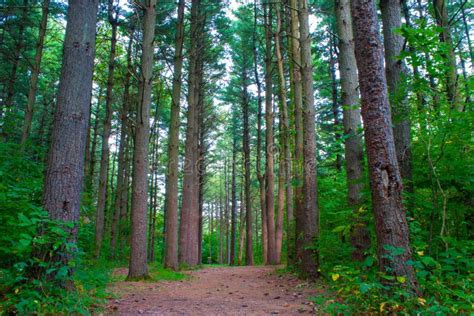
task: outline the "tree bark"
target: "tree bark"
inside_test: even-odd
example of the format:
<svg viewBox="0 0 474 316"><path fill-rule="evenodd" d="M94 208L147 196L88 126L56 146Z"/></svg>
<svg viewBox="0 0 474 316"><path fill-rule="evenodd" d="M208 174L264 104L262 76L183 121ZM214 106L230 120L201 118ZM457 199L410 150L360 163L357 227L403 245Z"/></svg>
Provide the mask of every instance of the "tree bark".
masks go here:
<svg viewBox="0 0 474 316"><path fill-rule="evenodd" d="M396 30L402 27L401 17L402 11L400 0L382 0L380 4L382 15L385 61L385 67L389 97L391 106L394 138L398 164L400 169L401 177L404 182L404 186L407 192L413 193L411 141L410 130L411 123L409 118L410 114L410 106L407 99L407 92L403 82L406 76L406 67L403 61L399 60L399 56L402 52L404 44L404 40L402 36L397 34Z"/></svg>
<svg viewBox="0 0 474 316"><path fill-rule="evenodd" d="M315 125L315 112L313 82L313 74L311 50L311 39L309 31L308 5L306 0L301 0L299 3L300 41L301 51L301 66L303 97L302 101L303 117L303 140L304 144L303 153L303 177L304 205L302 218L304 219L303 226L303 245L301 265L301 276L311 279L315 279L318 275L319 261L319 252L318 248L319 234L319 214L317 196L316 154Z"/></svg>
<svg viewBox="0 0 474 316"><path fill-rule="evenodd" d="M265 194L265 178L261 171L262 157L261 151L262 141L262 108L261 83L259 78L258 69L257 33L257 0L254 0L254 24L253 41L254 73L255 81L257 88L257 101L258 105L257 122L257 143L256 166L257 176L259 183L259 197L262 221L262 251L263 263L267 265L268 255L268 249L267 251L268 242L267 221L266 217Z"/></svg>
<svg viewBox="0 0 474 316"><path fill-rule="evenodd" d="M73 224L72 228L64 227L68 234L68 243L76 244L79 224L81 192L83 183L85 146L92 87L92 80L95 50L95 31L97 16L98 1L84 0L78 0L69 2L66 32L63 47L63 61L61 73L59 90L49 153L45 176L43 203L44 209L48 211L50 219ZM71 252L64 244L60 250L56 252L53 260L67 265L73 257L74 248ZM68 274L73 274L71 269Z"/></svg>
<svg viewBox="0 0 474 316"><path fill-rule="evenodd" d="M237 220L237 199L236 168L237 143L234 136L233 142L232 161L231 189L231 206L232 204L231 213L231 235L230 248L230 265L234 265L235 263L236 240Z"/></svg>
<svg viewBox="0 0 474 316"><path fill-rule="evenodd" d="M265 20L265 41L266 45L265 58L265 112L266 130L265 134L266 156L266 168L265 172L266 180L265 197L267 228L267 238L268 264L277 264L276 249L274 203L274 156L273 116L273 107L272 102L273 98L272 67L272 11L271 4L267 4L264 8L265 12L264 16Z"/></svg>
<svg viewBox="0 0 474 316"><path fill-rule="evenodd" d="M351 4L351 11L353 20L356 58L359 74L359 81L362 104L362 113L371 184L373 210L377 237L377 252L380 270L388 274L406 278L406 286L415 292L418 286L413 266L406 263L412 258L409 240L409 232L401 197L402 185L396 157L389 102L383 60L383 45L380 38L375 2L371 0L354 0Z"/></svg>
<svg viewBox="0 0 474 316"><path fill-rule="evenodd" d="M180 104L183 57L182 55L184 38L184 18L185 0L179 0L178 7L178 17L176 31L173 82L171 115L169 133L168 158L168 167L166 191L166 208L165 249L164 267L178 270L178 189L179 146Z"/></svg>
<svg viewBox="0 0 474 316"><path fill-rule="evenodd" d="M148 179L148 145L150 129L150 112L154 49L154 39L156 19L156 0L148 0L141 3L141 7L144 11L143 24L143 32L142 53L141 76L139 86L139 100L137 110L137 115L135 125L135 134L133 168L132 196L131 219L131 242L129 271L127 279L131 280L138 279L148 278L147 255L147 223Z"/></svg>
<svg viewBox="0 0 474 316"><path fill-rule="evenodd" d="M120 114L120 137L118 159L118 164L117 187L114 205L114 211L111 235L111 257L116 259L116 251L118 238L120 235L120 215L122 211L122 201L124 194L129 189L125 187L126 179L125 181L126 173L126 153L128 149L129 141L128 118L130 106L130 83L131 77L132 55L133 36L130 35L127 51L127 64L124 85L124 91L122 103L122 108Z"/></svg>
<svg viewBox="0 0 474 316"><path fill-rule="evenodd" d="M337 84L336 71L336 54L335 45L336 47L335 39L335 35L331 33L330 37L331 37L329 45L329 66L331 82L332 105L333 121L333 126L335 141L336 157L336 161L335 165L338 172L340 172L342 167L342 161L341 156L339 152L340 147L339 144L341 136L339 130L340 126L339 113L339 105Z"/></svg>
<svg viewBox="0 0 474 316"><path fill-rule="evenodd" d="M36 50L33 64L31 72L30 86L28 94L28 98L27 105L25 111L25 115L22 135L21 140L21 145L23 150L26 141L29 135L32 123L34 106L36 98L36 92L40 69L43 52L45 35L46 33L47 23L49 12L49 6L50 0L44 0L42 7L42 14L39 28L38 39L36 46Z"/></svg>
<svg viewBox="0 0 474 316"><path fill-rule="evenodd" d="M201 72L202 52L202 36L204 29L200 0L193 0L191 12L191 28L189 56L188 108L187 121L188 121L186 134L185 155L182 205L181 214L179 247L179 263L191 266L199 265L199 191L199 179L197 166L198 162L199 124L199 85Z"/></svg>
<svg viewBox="0 0 474 316"><path fill-rule="evenodd" d="M364 187L364 155L362 138L358 131L361 126L361 121L359 101L357 66L354 51L354 45L352 25L352 21L350 13L350 0L338 0L335 7L336 13L337 29L339 40L339 67L341 86L341 102L343 109L343 120L345 140L345 163L348 191L348 204L352 208L353 218L350 233L350 241L353 248L352 257L354 260L361 261L365 259L365 251L370 248L370 238L366 223L362 220L361 215L360 208L364 202L362 194Z"/></svg>
<svg viewBox="0 0 474 316"><path fill-rule="evenodd" d="M249 119L249 98L247 88L247 73L244 68L242 76L243 120L243 140L244 162L245 185L244 188L245 193L246 231L246 265L254 265L253 250L252 221L251 190L251 179L250 174L251 170L250 159L250 142Z"/></svg>
<svg viewBox="0 0 474 316"><path fill-rule="evenodd" d="M100 257L102 245L104 235L105 210L107 195L107 179L109 168L109 146L108 142L110 137L112 125L111 124L113 112L112 109L114 83L115 61L116 52L118 20L117 19L117 12L114 17L113 0L108 0L108 21L111 26L112 32L110 43L110 50L108 64L108 72L105 109L105 116L103 126L101 152L101 158L99 176L98 199L96 213L95 242L95 258Z"/></svg>
<svg viewBox="0 0 474 316"><path fill-rule="evenodd" d="M298 4L297 0L290 0L291 38L290 42L291 46L290 54L291 58L291 67L292 83L290 87L292 92L294 112L295 138L294 139L295 142L293 171L294 183L294 204L295 224L294 228L295 240L295 263L301 262L303 254L303 227L304 221L303 214L304 200L303 189L303 127L302 104L302 88L301 65L300 42L300 38L298 14Z"/></svg>

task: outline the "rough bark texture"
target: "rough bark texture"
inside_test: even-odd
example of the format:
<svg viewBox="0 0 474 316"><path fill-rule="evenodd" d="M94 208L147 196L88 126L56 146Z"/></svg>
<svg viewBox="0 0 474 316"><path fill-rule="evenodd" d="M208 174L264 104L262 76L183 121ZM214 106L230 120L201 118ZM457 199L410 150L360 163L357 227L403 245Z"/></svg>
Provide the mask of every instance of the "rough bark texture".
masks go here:
<svg viewBox="0 0 474 316"><path fill-rule="evenodd" d="M405 277L407 286L416 292L417 282L413 267L406 262L412 258L409 240L409 232L401 197L402 185L396 157L390 110L383 61L383 47L380 37L375 4L374 0L354 0L351 4L354 31L356 60L359 71L359 80L362 104L362 113L371 184L373 210L377 237L377 252L380 270L392 275Z"/></svg>
<svg viewBox="0 0 474 316"><path fill-rule="evenodd" d="M202 20L201 5L201 0L193 0L191 12L191 30L189 56L188 105L187 124L186 137L182 203L180 229L179 246L179 263L191 266L199 264L199 188L198 166L199 120L199 85L201 72L202 48L202 36L204 24Z"/></svg>
<svg viewBox="0 0 474 316"><path fill-rule="evenodd" d="M351 244L354 248L352 255L353 259L360 261L365 257L364 253L370 246L370 238L366 223L360 218L361 214L359 210L363 202L362 191L364 187L364 157L362 137L359 135L358 130L361 126L361 121L359 101L357 68L354 50L354 46L352 26L352 21L350 13L350 0L338 0L335 7L336 13L337 29L339 40L339 54L338 58L341 86L341 101L343 109L343 120L345 139L345 165L348 189L348 203L351 207L353 211L353 221L350 234L350 240Z"/></svg>
<svg viewBox="0 0 474 316"><path fill-rule="evenodd" d="M261 84L258 72L258 61L257 38L257 14L258 16L257 7L257 0L254 0L254 22L253 43L254 71L255 83L257 87L257 101L258 105L257 122L257 143L256 166L257 176L259 183L259 195L262 223L262 251L263 263L267 265L268 255L267 247L268 245L268 238L266 214L265 197L265 178L262 172L262 155L261 151L262 143L262 107Z"/></svg>
<svg viewBox="0 0 474 316"><path fill-rule="evenodd" d="M131 240L130 259L128 279L142 279L148 277L147 256L147 231L148 173L148 145L150 130L150 112L154 47L153 43L154 39L156 19L156 0L148 0L141 3L144 12L143 23L142 57L141 74L139 89L139 100L137 110L137 115L135 125L135 134L133 168L132 198L131 217Z"/></svg>
<svg viewBox="0 0 474 316"><path fill-rule="evenodd" d="M412 157L411 152L410 121L409 117L410 113L410 109L407 97L407 91L405 85L406 68L404 62L398 58L403 49L404 43L403 37L395 32L402 26L401 17L402 10L401 5L401 0L382 0L380 4L382 15L386 76L392 115L393 129L397 159L405 189L411 193L413 192L412 177Z"/></svg>
<svg viewBox="0 0 474 316"><path fill-rule="evenodd" d="M108 5L108 20L112 30L112 33L110 41L110 50L108 64L108 72L105 107L105 116L103 124L101 151L101 156L99 176L98 199L96 213L95 242L95 256L98 257L100 256L104 235L105 212L107 196L107 179L109 171L109 140L112 128L111 124L113 112L112 109L114 81L115 63L117 37L117 28L118 26L117 15L114 16L113 1L109 0Z"/></svg>
<svg viewBox="0 0 474 316"><path fill-rule="evenodd" d="M303 140L302 96L301 65L300 43L299 41L300 37L298 14L298 4L297 0L290 0L291 36L292 83L291 87L294 105L295 145L293 175L295 184L294 189L295 194L294 199L295 229L295 258L296 262L301 261L303 250L303 225L304 221L303 214Z"/></svg>
<svg viewBox="0 0 474 316"><path fill-rule="evenodd" d="M22 147L23 147L29 135L31 127L33 116L33 111L36 98L36 92L40 69L43 52L44 42L46 31L49 12L49 6L50 0L44 0L42 7L42 14L39 29L38 40L36 46L36 50L31 72L30 86L28 94L28 98L27 105L25 111L25 115L22 135L21 139L21 143Z"/></svg>
<svg viewBox="0 0 474 316"><path fill-rule="evenodd" d="M311 39L309 31L308 7L307 0L300 0L299 5L300 38L301 54L301 67L303 94L302 104L303 114L303 143L304 141L303 156L304 163L303 172L303 177L304 205L302 217L303 221L303 246L300 270L303 277L313 279L318 276L319 260L318 240L319 238L319 214L317 198L316 153L315 126L315 110L314 101L312 56L311 55Z"/></svg>
<svg viewBox="0 0 474 316"><path fill-rule="evenodd" d="M268 239L267 237L268 264L277 264L276 249L274 203L274 151L275 149L273 131L273 102L272 62L272 9L270 4L265 5L265 41L266 45L265 62L265 114L266 130L265 134L266 156L266 168L265 172L266 180L265 202L266 206L267 231Z"/></svg>
<svg viewBox="0 0 474 316"><path fill-rule="evenodd" d="M63 47L63 60L57 104L45 177L43 205L48 212L51 219L70 223L74 226L67 230L69 234L68 239L70 243L76 243L80 212L80 197L82 188L84 171L84 156L92 87L92 79L95 50L95 29L97 16L98 0L78 0L69 2L66 32ZM72 253L63 249L56 254L55 260L66 263L72 258Z"/></svg>
<svg viewBox="0 0 474 316"><path fill-rule="evenodd" d="M179 127L181 84L182 76L183 54L182 56L184 37L184 18L185 0L180 0L178 4L178 17L176 31L173 82L171 115L169 133L168 158L168 168L166 188L166 196L165 243L165 251L164 266L176 270L178 267L178 185L179 147Z"/></svg>

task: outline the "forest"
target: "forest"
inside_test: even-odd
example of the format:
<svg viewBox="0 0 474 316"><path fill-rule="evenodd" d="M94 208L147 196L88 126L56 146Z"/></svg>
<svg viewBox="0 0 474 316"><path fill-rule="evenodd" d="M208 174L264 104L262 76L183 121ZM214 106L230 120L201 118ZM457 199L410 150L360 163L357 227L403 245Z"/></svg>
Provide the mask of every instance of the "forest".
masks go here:
<svg viewBox="0 0 474 316"><path fill-rule="evenodd" d="M0 315L117 314L181 315L410 314L468 315L474 312L474 157L473 153L474 29L474 3L464 0L2 0L0 14Z"/></svg>

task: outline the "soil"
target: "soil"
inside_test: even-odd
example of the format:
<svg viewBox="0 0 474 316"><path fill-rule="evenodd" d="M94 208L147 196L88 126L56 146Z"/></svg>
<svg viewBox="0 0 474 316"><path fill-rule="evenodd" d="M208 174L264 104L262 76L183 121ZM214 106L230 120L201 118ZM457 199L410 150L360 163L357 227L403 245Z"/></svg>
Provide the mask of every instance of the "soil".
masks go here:
<svg viewBox="0 0 474 316"><path fill-rule="evenodd" d="M109 315L252 315L305 315L317 313L317 309L308 298L324 291L320 286L318 290L314 284L309 284L290 275L278 275L275 271L275 267L258 266L260 267L211 267L189 272L189 278L183 281L135 282L117 282L111 285L111 291L118 297L110 301L105 313ZM126 274L126 269L122 269L115 272Z"/></svg>

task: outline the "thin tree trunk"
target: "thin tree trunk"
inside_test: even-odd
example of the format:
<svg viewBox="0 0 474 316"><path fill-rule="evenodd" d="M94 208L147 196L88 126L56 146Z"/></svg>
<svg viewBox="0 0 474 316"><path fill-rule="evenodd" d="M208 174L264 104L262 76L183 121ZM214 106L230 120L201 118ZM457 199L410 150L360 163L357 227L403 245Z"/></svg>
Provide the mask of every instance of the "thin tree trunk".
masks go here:
<svg viewBox="0 0 474 316"><path fill-rule="evenodd" d="M246 232L246 265L254 265L253 250L252 221L251 192L251 182L250 171L251 167L250 165L251 161L250 154L250 142L249 119L249 98L247 88L247 74L245 68L242 75L243 87L242 91L243 103L243 140L244 162L245 185L244 192L245 190Z"/></svg>
<svg viewBox="0 0 474 316"><path fill-rule="evenodd" d="M231 190L231 206L232 204L231 213L231 238L230 261L230 265L234 265L235 263L236 237L237 221L237 194L236 189L237 191L236 185L236 164L237 146L237 142L234 136L233 143L232 161Z"/></svg>
<svg viewBox="0 0 474 316"><path fill-rule="evenodd" d="M178 7L178 17L176 31L173 82L171 115L169 132L168 159L168 168L166 188L166 201L165 250L164 267L178 270L178 195L179 139L181 83L182 77L183 55L182 56L184 37L184 18L185 0L179 0Z"/></svg>
<svg viewBox="0 0 474 316"><path fill-rule="evenodd" d="M72 227L64 227L68 235L68 243L76 244L79 224L81 194L84 174L84 155L92 86L92 81L95 50L95 30L97 15L98 1L84 0L78 0L69 2L66 32L63 47L63 60L57 104L45 177L43 204L44 208L48 211L50 219L74 224ZM73 253L61 247L54 255L53 260L67 265L73 257ZM67 287L74 286L70 283L62 285ZM68 274L73 274L71 269Z"/></svg>
<svg viewBox="0 0 474 316"><path fill-rule="evenodd" d="M447 50L447 54L442 53L445 60L445 71L446 89L448 100L453 108L461 112L464 110L464 106L462 102L460 102L460 96L457 90L457 81L456 58L452 38L447 8L447 2L444 0L433 0L434 15L437 25L442 29L439 36L440 42L445 43Z"/></svg>
<svg viewBox="0 0 474 316"><path fill-rule="evenodd" d="M335 39L335 35L332 33L331 38L329 45L329 55L331 85L332 99L333 127L335 139L336 146L335 147L337 151L336 156L336 167L337 171L341 171L342 165L342 161L341 156L339 152L339 144L341 136L339 130L340 125L339 114L339 105L337 84L336 73L336 58L335 45L336 47Z"/></svg>
<svg viewBox="0 0 474 316"><path fill-rule="evenodd" d="M245 174L245 170L243 174L244 175L241 179L240 205L239 234L239 243L238 264L239 266L243 264L244 245L246 238L245 230L246 228L246 217L248 214L245 208L244 198Z"/></svg>
<svg viewBox="0 0 474 316"><path fill-rule="evenodd" d="M401 197L402 185L396 157L389 102L383 62L383 45L380 38L375 2L371 0L354 0L351 4L354 32L356 61L358 66L362 105L362 113L371 184L373 210L375 219L375 228L377 236L377 252L380 270L388 274L406 278L405 286L416 292L418 286L413 266L407 263L412 258L409 240L409 232Z"/></svg>
<svg viewBox="0 0 474 316"><path fill-rule="evenodd" d="M291 49L290 53L291 58L292 84L291 86L294 106L295 142L295 157L293 167L293 174L295 186L294 188L295 194L294 198L295 230L295 258L297 265L301 262L303 255L303 240L304 230L303 226L305 220L303 216L304 212L303 177L303 135L302 88L301 66L300 39L298 12L298 4L297 0L290 0L291 36Z"/></svg>
<svg viewBox="0 0 474 316"><path fill-rule="evenodd" d="M204 26L201 9L201 0L193 0L191 14L191 29L189 57L189 64L188 121L186 134L185 155L182 204L180 228L179 249L179 262L193 267L199 263L199 183L199 179L197 167L198 161L199 129L199 102L200 89L199 85L201 72L202 48L201 42Z"/></svg>
<svg viewBox="0 0 474 316"><path fill-rule="evenodd" d="M30 132L33 117L33 113L36 96L36 92L42 57L43 53L44 41L46 32L48 16L49 12L49 6L50 0L44 0L42 7L42 14L39 29L38 40L36 46L36 50L33 64L31 72L30 86L28 94L28 98L27 105L25 111L25 115L22 135L21 140L21 145L23 149Z"/></svg>
<svg viewBox="0 0 474 316"><path fill-rule="evenodd" d="M286 84L284 72L283 58L281 50L280 39L280 34L282 30L281 8L278 5L276 9L277 21L277 28L274 37L276 56L277 60L279 84L280 106L279 105L280 118L279 122L280 130L279 172L278 197L278 208L276 226L276 259L277 263L281 263L281 257L283 237L283 226L285 207L286 206L287 212L292 214L292 200L291 184L289 179L291 169L289 169L291 162L291 157L289 147L289 124L287 106ZM288 236L291 236L293 232L288 229ZM293 240L293 237L288 237L288 240ZM288 222L292 221L292 218L288 218Z"/></svg>
<svg viewBox="0 0 474 316"><path fill-rule="evenodd" d="M301 266L301 275L310 279L314 279L318 276L319 260L319 251L318 247L319 235L319 214L317 196L316 154L315 125L315 112L313 82L313 72L311 50L311 39L309 31L308 5L306 0L300 0L299 5L300 39L301 53L301 66L303 93L302 105L303 113L303 138L304 142L303 155L304 162L303 175L304 206L303 213L303 246Z"/></svg>
<svg viewBox="0 0 474 316"><path fill-rule="evenodd" d="M89 174L86 174L86 191L91 192L93 191L94 180L96 160L96 152L99 126L100 117L99 112L102 93L102 89L100 86L99 92L97 99L97 103L94 123L92 130L92 141L90 151L90 158L88 159L89 163L88 170Z"/></svg>
<svg viewBox="0 0 474 316"><path fill-rule="evenodd" d="M135 134L133 168L132 198L131 219L131 242L129 272L127 280L148 278L147 255L147 228L146 221L148 193L147 185L148 161L148 145L150 129L150 124L149 120L150 114L151 95L154 51L153 47L156 19L156 0L149 0L140 4L144 11L143 26L142 59L140 84L139 85L139 100L137 110L137 115L135 125Z"/></svg>
<svg viewBox="0 0 474 316"><path fill-rule="evenodd" d="M345 140L345 163L348 191L348 204L352 209L353 217L350 234L350 241L353 248L352 257L354 260L361 261L365 259L365 251L370 248L370 238L366 223L361 217L360 208L364 202L362 194L364 187L364 155L362 138L358 131L361 126L361 121L359 101L357 66L354 51L354 45L351 14L350 13L350 0L338 0L335 7L336 13L337 29L339 40L339 66L341 86L341 102L343 109L343 120Z"/></svg>
<svg viewBox="0 0 474 316"><path fill-rule="evenodd" d="M111 234L111 257L116 259L116 251L118 238L120 235L120 215L122 211L122 202L124 191L127 192L128 188L125 187L126 161L126 153L128 149L128 119L130 104L130 87L132 59L131 51L133 43L133 37L131 34L127 49L127 62L126 73L124 83L124 91L122 103L122 108L120 114L121 127L120 128L120 137L118 159L118 164L117 187L114 205L114 215Z"/></svg>
<svg viewBox="0 0 474 316"><path fill-rule="evenodd" d="M272 95L273 91L272 74L272 29L272 9L270 4L267 4L264 9L265 11L265 41L266 45L265 62L265 112L266 130L265 134L266 156L266 168L265 172L266 180L266 190L265 199L266 209L267 231L268 236L267 240L268 264L277 264L276 252L276 248L274 208L274 161L273 124L273 116Z"/></svg>
<svg viewBox="0 0 474 316"><path fill-rule="evenodd" d="M108 74L106 95L105 114L102 137L101 157L99 177L98 198L96 213L95 242L95 254L96 258L100 256L104 234L105 210L107 194L107 178L109 166L109 151L110 151L108 142L111 134L111 123L113 112L112 107L114 82L115 62L117 38L117 30L118 26L117 13L114 15L113 0L108 0L108 20L112 30L110 51L108 65Z"/></svg>
<svg viewBox="0 0 474 316"><path fill-rule="evenodd" d="M257 88L257 101L258 105L257 122L257 149L256 166L257 176L259 183L259 187L260 205L262 221L262 251L263 263L267 265L268 257L268 249L267 251L268 242L267 221L266 217L265 194L265 179L261 169L262 159L261 155L262 137L262 108L261 83L259 78L258 69L257 33L257 0L254 0L254 21L253 44L254 66L254 75Z"/></svg>

